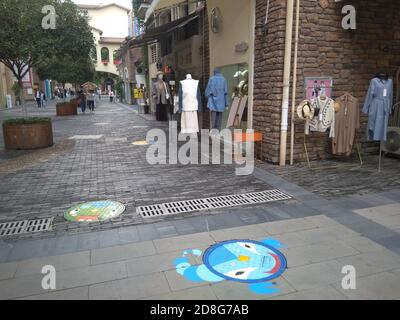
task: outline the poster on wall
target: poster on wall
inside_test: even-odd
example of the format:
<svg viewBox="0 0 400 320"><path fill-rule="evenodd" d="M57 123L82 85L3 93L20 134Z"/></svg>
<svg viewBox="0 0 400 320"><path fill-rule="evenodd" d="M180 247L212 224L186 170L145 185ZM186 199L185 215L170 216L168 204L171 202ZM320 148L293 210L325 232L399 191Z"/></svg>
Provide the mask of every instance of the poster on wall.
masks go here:
<svg viewBox="0 0 400 320"><path fill-rule="evenodd" d="M333 79L330 77L307 77L306 79L305 77L306 95L306 99L309 100L313 100L322 95L324 95L330 98L332 97L333 89Z"/></svg>

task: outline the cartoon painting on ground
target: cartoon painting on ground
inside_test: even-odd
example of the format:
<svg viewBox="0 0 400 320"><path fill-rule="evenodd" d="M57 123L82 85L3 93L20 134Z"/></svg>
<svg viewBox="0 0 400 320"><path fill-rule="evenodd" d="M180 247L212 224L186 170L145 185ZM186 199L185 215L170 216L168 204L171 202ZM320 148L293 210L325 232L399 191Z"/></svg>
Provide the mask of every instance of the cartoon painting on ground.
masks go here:
<svg viewBox="0 0 400 320"><path fill-rule="evenodd" d="M75 206L66 211L64 215L65 219L72 222L99 222L104 221L115 218L121 215L125 210L125 206L119 202L109 201L95 201L93 202L89 202Z"/></svg>
<svg viewBox="0 0 400 320"><path fill-rule="evenodd" d="M203 265L194 266L189 263L189 254L199 257L202 255L202 250L184 250L182 257L175 260L174 264L178 273L190 281L195 282L218 282L226 280L248 284L251 291L260 294L272 294L280 292L275 283L270 281L277 278L286 270L287 264L285 256L278 249L284 246L280 242L273 239L266 239L260 242L249 240L231 240L218 243L207 249L203 256Z"/></svg>

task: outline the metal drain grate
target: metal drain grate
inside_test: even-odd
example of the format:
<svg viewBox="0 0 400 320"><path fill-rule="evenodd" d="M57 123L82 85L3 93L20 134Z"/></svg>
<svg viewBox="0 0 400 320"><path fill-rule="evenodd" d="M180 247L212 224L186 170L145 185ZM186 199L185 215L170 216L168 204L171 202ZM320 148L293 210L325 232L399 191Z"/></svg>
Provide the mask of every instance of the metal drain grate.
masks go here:
<svg viewBox="0 0 400 320"><path fill-rule="evenodd" d="M51 229L53 218L46 218L44 219L32 220L28 220L18 221L14 222L0 223L0 237L5 236L10 236L28 233L42 232Z"/></svg>
<svg viewBox="0 0 400 320"><path fill-rule="evenodd" d="M243 194L224 196L192 200L175 202L145 206L137 207L136 212L144 218L148 218L160 216L177 214L208 210L231 207L246 205L265 203L279 201L288 200L292 198L291 196L279 190L270 190L266 191Z"/></svg>

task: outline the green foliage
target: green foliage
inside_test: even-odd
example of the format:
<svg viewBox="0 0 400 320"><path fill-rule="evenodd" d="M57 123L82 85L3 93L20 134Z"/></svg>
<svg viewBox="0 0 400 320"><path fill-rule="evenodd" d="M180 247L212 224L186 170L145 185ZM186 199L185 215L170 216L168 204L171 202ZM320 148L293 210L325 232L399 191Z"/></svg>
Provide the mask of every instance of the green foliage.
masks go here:
<svg viewBox="0 0 400 320"><path fill-rule="evenodd" d="M62 82L61 79L73 82L72 69L78 70L81 66L85 68L80 73L87 74L94 64L89 62L95 44L86 14L80 11L76 5L70 0L0 0L0 19L1 23L0 34L0 61L13 71L18 80L22 79L25 72L31 67L35 67L41 77L53 79ZM54 5L56 12L56 30L46 30L42 28L42 20L45 16L41 9L46 5ZM79 78L86 78L80 74ZM88 61L89 66L85 66Z"/></svg>
<svg viewBox="0 0 400 320"><path fill-rule="evenodd" d="M21 125L26 124L44 124L51 123L51 119L50 118L42 117L31 117L27 118L18 118L10 119L3 121L3 125L6 124L17 124Z"/></svg>

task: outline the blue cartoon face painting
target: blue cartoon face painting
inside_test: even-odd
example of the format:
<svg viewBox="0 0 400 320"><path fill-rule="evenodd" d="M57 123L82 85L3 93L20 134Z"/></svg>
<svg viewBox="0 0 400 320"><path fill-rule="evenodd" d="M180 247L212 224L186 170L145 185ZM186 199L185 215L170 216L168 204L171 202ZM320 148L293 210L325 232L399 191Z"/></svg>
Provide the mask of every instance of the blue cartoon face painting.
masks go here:
<svg viewBox="0 0 400 320"><path fill-rule="evenodd" d="M233 240L221 242L214 245L207 249L203 256L203 264L199 266L194 266L189 263L188 255L192 254L199 257L203 254L201 250L188 250L184 252L182 257L175 260L176 271L189 280L195 282L218 282L226 280L244 283L248 283L251 291L260 294L269 294L276 293L280 290L275 287L275 283L268 282L279 277L286 269L287 264L284 255L277 249L284 246L277 241L272 239L266 239L261 242L249 240Z"/></svg>

